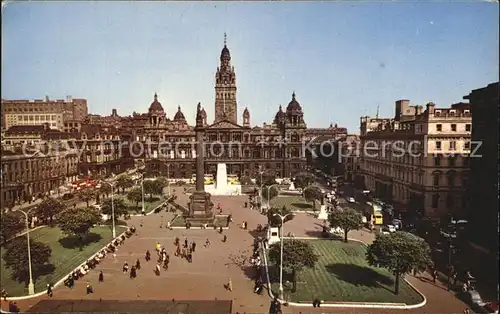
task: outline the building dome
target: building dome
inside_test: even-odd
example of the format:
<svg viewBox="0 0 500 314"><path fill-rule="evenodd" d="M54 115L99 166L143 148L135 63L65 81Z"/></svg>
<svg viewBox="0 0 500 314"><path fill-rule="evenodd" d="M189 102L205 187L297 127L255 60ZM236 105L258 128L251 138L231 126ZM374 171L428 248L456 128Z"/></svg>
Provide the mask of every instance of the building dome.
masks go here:
<svg viewBox="0 0 500 314"><path fill-rule="evenodd" d="M282 109L282 107L280 104L279 109L275 116L274 123L279 125L280 121L284 120L286 115L285 114Z"/></svg>
<svg viewBox="0 0 500 314"><path fill-rule="evenodd" d="M181 110L181 108L182 107L178 106L178 110L175 115L174 118L175 121L181 121L185 120L185 117Z"/></svg>
<svg viewBox="0 0 500 314"><path fill-rule="evenodd" d="M155 93L154 97L154 101L151 104L149 108L149 112L152 113L163 113L163 108L161 104L158 100L158 97L156 93Z"/></svg>
<svg viewBox="0 0 500 314"><path fill-rule="evenodd" d="M293 112L302 111L302 109L300 105L296 99L295 97L295 93L294 91L292 95L292 99L291 101L288 105L286 111L289 112Z"/></svg>

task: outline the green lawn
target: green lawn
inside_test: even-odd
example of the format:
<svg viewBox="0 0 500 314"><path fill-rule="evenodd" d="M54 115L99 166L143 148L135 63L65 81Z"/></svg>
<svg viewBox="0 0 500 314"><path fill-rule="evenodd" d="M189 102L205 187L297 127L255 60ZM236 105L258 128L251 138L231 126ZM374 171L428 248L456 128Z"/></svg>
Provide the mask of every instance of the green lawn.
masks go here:
<svg viewBox="0 0 500 314"><path fill-rule="evenodd" d="M302 196L278 196L270 200L270 206L273 207L282 208L284 205L292 211L313 211L313 206L311 202L307 202Z"/></svg>
<svg viewBox="0 0 500 314"><path fill-rule="evenodd" d="M106 226L91 229L91 237L93 241L86 246L81 250L77 247L73 247L73 242L63 234L59 228L44 227L31 232L30 235L31 240L36 240L40 242L48 244L52 248L52 253L50 261L54 267L54 271L50 274L40 275L37 280L34 273L35 287L35 293L46 290L46 285L50 282L55 283L83 262L85 261L109 242L112 238L111 228ZM5 267L3 258L0 261L1 279L1 287L6 290L10 296L18 296L27 295L27 284L18 282L11 278L11 271ZM1 246L0 253L3 257L4 250ZM121 227L116 233L121 233Z"/></svg>
<svg viewBox="0 0 500 314"><path fill-rule="evenodd" d="M144 202L145 212L147 213L149 212L162 203L167 199L162 195L163 196L155 196L154 195L152 199L150 199L149 195L145 195L144 198ZM128 212L132 214L137 213L141 213L142 209L142 203L140 202L138 207L132 202L125 197L124 196L125 201L128 205Z"/></svg>
<svg viewBox="0 0 500 314"><path fill-rule="evenodd" d="M291 279L284 274L284 286L285 296L289 301L302 302L312 302L316 297L326 302L376 302L397 303L416 304L422 301L422 297L405 282L401 279L399 295L394 295L394 278L386 269L370 267L365 258L366 248L363 244L355 242L346 243L334 240L303 240L310 242L320 259L314 268L304 270L299 276L296 293L291 293L292 282L285 284L285 279ZM271 266L270 271L273 293L277 294L279 286L279 268Z"/></svg>

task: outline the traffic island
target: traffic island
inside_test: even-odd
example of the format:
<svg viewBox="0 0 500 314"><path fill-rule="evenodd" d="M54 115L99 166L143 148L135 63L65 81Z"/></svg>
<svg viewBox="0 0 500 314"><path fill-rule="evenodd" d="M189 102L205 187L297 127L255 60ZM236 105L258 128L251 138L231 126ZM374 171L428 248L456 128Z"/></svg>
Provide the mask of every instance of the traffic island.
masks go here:
<svg viewBox="0 0 500 314"><path fill-rule="evenodd" d="M298 276L296 292L292 292L292 281L291 274L283 273L284 298L290 305L297 304L311 305L313 300L320 299L325 306L332 305L344 304L354 307L402 308L423 306L424 298L409 284L405 280L401 280L399 294L394 294L394 278L392 274L384 269L369 266L366 260L366 246L358 242L345 243L338 240L329 240L312 239L300 241L309 241L319 259L314 268L305 268ZM273 265L267 256L266 260L272 294L279 297L279 265Z"/></svg>
<svg viewBox="0 0 500 314"><path fill-rule="evenodd" d="M180 215L176 215L170 222L171 229L186 229L186 224L190 222L190 228L195 229L202 229L205 224L207 229L217 229L221 227L224 229L229 229L229 215L216 215L211 218L199 218Z"/></svg>

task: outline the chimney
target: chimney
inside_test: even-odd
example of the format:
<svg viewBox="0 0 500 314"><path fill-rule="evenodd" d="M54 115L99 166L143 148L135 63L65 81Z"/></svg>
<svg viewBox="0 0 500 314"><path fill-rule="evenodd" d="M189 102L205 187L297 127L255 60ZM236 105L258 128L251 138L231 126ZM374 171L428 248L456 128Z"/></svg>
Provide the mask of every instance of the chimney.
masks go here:
<svg viewBox="0 0 500 314"><path fill-rule="evenodd" d="M45 98L45 102L49 102L50 100L49 101L49 96L46 95L44 98Z"/></svg>
<svg viewBox="0 0 500 314"><path fill-rule="evenodd" d="M433 117L434 115L435 108L435 104L431 102L429 102L428 104L427 102L426 109L428 117Z"/></svg>
<svg viewBox="0 0 500 314"><path fill-rule="evenodd" d="M72 97L73 96L70 95L66 96L67 103L68 102L72 102Z"/></svg>
<svg viewBox="0 0 500 314"><path fill-rule="evenodd" d="M410 100L406 100L402 99L404 100L397 100L395 103L395 120L400 120L400 118L406 111L409 107Z"/></svg>
<svg viewBox="0 0 500 314"><path fill-rule="evenodd" d="M117 115L118 117L117 110L117 109L112 109L112 116L116 117Z"/></svg>
<svg viewBox="0 0 500 314"><path fill-rule="evenodd" d="M418 105L416 106L415 107L415 115L421 115L423 111L423 106L419 105Z"/></svg>

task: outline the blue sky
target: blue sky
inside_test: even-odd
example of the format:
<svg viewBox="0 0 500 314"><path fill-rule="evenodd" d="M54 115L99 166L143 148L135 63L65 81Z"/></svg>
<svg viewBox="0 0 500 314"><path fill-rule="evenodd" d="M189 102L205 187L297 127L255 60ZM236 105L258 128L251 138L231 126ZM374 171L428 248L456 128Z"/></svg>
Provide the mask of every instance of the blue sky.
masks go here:
<svg viewBox="0 0 500 314"><path fill-rule="evenodd" d="M88 99L90 113L109 114L114 107L122 115L147 111L156 91L167 113L171 118L180 104L189 122L193 122L196 104L200 101L207 110L209 122L213 120L215 75L225 31L237 77L240 122L244 106L250 109L252 125L271 121L280 104L287 105L294 90L304 110L306 123L312 127L326 127L332 122L347 127L352 134L358 132L360 115L375 115L378 104L382 116L394 115L394 100L407 98L414 104L424 104L431 101L442 107L458 101L472 90L498 80L498 4L483 2L432 3L428 2L232 2L105 2L26 2L10 4L2 13L2 99L35 99L48 95L52 98L63 98L67 95Z"/></svg>

